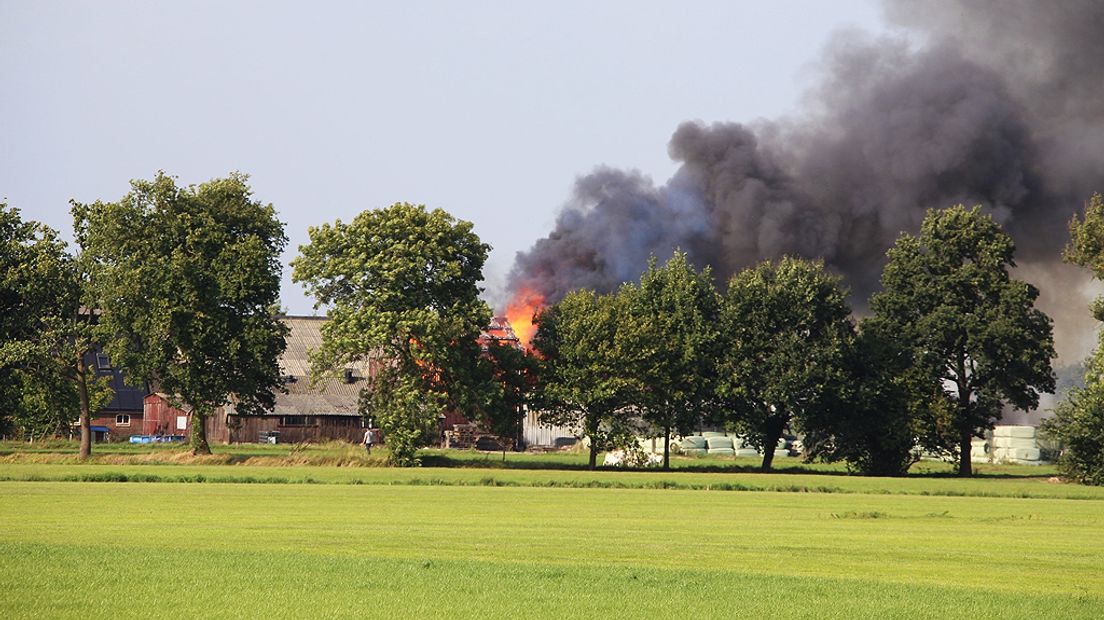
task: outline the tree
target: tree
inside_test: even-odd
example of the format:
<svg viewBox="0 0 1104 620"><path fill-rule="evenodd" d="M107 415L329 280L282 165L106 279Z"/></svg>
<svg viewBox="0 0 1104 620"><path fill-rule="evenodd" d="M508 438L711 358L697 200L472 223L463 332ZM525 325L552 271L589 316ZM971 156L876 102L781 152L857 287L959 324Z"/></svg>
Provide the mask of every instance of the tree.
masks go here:
<svg viewBox="0 0 1104 620"><path fill-rule="evenodd" d="M841 383L829 392L828 406L815 410L804 423L804 442L808 460L818 458L831 462L843 460L863 474L878 476L903 476L917 459L916 439L929 416L928 399L916 398L915 375L912 371L909 351L895 334L886 330L876 321L868 319L861 323L855 338L846 352L845 369Z"/></svg>
<svg viewBox="0 0 1104 620"><path fill-rule="evenodd" d="M484 411L487 425L492 432L501 437L513 437L516 446L520 446L522 438L522 424L526 409L530 403L533 391L539 380L540 363L536 355L526 349L491 341L487 346L486 354L487 370L490 374L490 380L493 386L492 399Z"/></svg>
<svg viewBox="0 0 1104 620"><path fill-rule="evenodd" d="M89 373L89 358L97 346L93 333L94 313L85 310L82 305L88 282L84 262L66 252L66 246L53 229L33 221L23 222L17 211L0 203L0 268L4 282L0 288L0 331L0 383L9 384L2 392L8 395L2 408L20 418L12 424L29 435L65 432L74 417L80 421L80 459L91 456L91 417L110 400L111 392L105 379L98 379Z"/></svg>
<svg viewBox="0 0 1104 620"><path fill-rule="evenodd" d="M919 236L903 234L888 252L888 262L882 277L882 291L870 299L874 316L888 331L900 335L911 350L914 371L924 378L918 384L926 395L935 394L949 404L950 422L957 445L944 445L947 450L957 449L960 476L971 475L970 451L972 438L995 423L1005 402L1027 411L1037 406L1040 392L1053 392L1055 379L1049 361L1055 356L1050 318L1033 306L1039 292L1032 285L1012 279L1007 270L1014 266L1014 242L991 217L982 213L980 207L968 209L961 205L927 212Z"/></svg>
<svg viewBox="0 0 1104 620"><path fill-rule="evenodd" d="M300 256L293 261L294 280L305 284L319 307L328 306L330 320L322 327L323 346L313 354L312 363L319 376L355 361L373 357L385 361L362 395L363 412L378 421L395 465L415 465L417 445L445 407L471 412L486 406L492 395L480 357L478 335L491 318L489 308L479 298L482 269L489 249L472 230L472 223L456 220L444 211L399 202L388 208L363 211L349 224L338 222L309 229L310 243L300 247Z"/></svg>
<svg viewBox="0 0 1104 620"><path fill-rule="evenodd" d="M687 434L698 424L713 401L718 339L719 302L709 268L697 273L684 253L677 251L663 267L658 267L653 257L638 286L621 289L628 296L626 317L620 324L617 335L624 343L621 348L625 353L624 364L630 378L637 382L639 390L633 401L644 420L656 428L664 438L663 467L669 469L670 439L672 432Z"/></svg>
<svg viewBox="0 0 1104 620"><path fill-rule="evenodd" d="M235 412L246 415L271 410L275 400L274 390L283 389L277 359L284 349L287 329L277 315L281 270L280 255L288 240L272 206L253 199L247 175L236 173L198 185L178 187L173 178L160 172L153 181L133 180L131 192L115 203L73 204L76 239L89 266L90 282L87 305L98 312L97 331L114 363L132 379L143 381L166 393L175 405L191 407L191 445L194 453L210 453L204 421L220 407L233 406Z"/></svg>
<svg viewBox="0 0 1104 620"><path fill-rule="evenodd" d="M535 399L542 410L541 419L543 423L572 427L589 441L589 469L596 468L598 452L628 446L635 438L629 408L638 389L626 366L618 330L626 315L626 295L622 293L603 295L584 290L570 293L558 303L544 310L537 318L538 331L532 343L544 361L540 380Z"/></svg>
<svg viewBox="0 0 1104 620"><path fill-rule="evenodd" d="M1056 409L1054 417L1043 423L1044 432L1062 443L1063 449L1057 464L1063 476L1087 484L1104 485L1104 331L1098 337L1098 345L1086 363L1084 388L1073 388ZM1064 252L1065 261L1090 269L1096 279L1104 278L1104 197L1096 192L1086 206L1083 219L1074 216L1070 224L1071 240ZM1097 321L1104 321L1104 297L1098 297L1090 308Z"/></svg>
<svg viewBox="0 0 1104 620"><path fill-rule="evenodd" d="M763 451L762 470L771 469L775 449L785 430L794 423L801 425L833 402L844 375L845 354L853 333L846 293L838 278L826 272L822 263L784 256L777 264L765 262L737 274L730 280L721 308L721 332L723 350L718 371L718 396L730 407L729 420L733 428L745 436L747 442Z"/></svg>

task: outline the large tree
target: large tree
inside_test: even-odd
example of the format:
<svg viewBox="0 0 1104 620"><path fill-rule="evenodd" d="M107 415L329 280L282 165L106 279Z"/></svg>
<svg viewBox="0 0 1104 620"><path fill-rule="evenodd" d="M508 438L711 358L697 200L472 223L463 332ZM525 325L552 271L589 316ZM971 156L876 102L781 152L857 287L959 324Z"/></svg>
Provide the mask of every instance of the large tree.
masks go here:
<svg viewBox="0 0 1104 620"><path fill-rule="evenodd" d="M621 294L628 294L626 318L619 325L618 336L623 342L625 368L629 376L638 382L639 389L633 400L644 420L664 437L663 468L669 469L670 441L671 433L688 434L701 420L714 400L718 344L719 299L708 268L698 273L690 263L686 254L677 251L662 268L652 259L638 286L624 288Z"/></svg>
<svg viewBox="0 0 1104 620"><path fill-rule="evenodd" d="M378 422L396 465L415 465L417 445L446 407L470 413L486 406L492 394L477 338L490 319L490 310L479 297L482 268L490 248L473 232L471 223L457 220L443 210L397 202L389 208L363 211L347 224L340 221L309 229L310 243L300 247L301 255L293 261L295 281L304 283L316 300L316 307L327 307L330 320L322 329L323 344L311 361L320 374L369 357L381 360L362 398L365 413Z"/></svg>
<svg viewBox="0 0 1104 620"><path fill-rule="evenodd" d="M175 404L191 408L191 443L194 453L210 453L204 421L220 407L232 405L237 414L256 414L271 409L281 383L277 358L284 351L287 328L277 316L281 273L280 255L287 241L273 206L254 199L246 176L238 173L197 185L178 187L173 178L160 172L155 179L132 181L132 190L118 202L73 203L76 239L89 266L90 284L87 304L98 313L98 328L111 359L133 380L143 381L168 394Z"/></svg>
<svg viewBox="0 0 1104 620"><path fill-rule="evenodd" d="M930 398L917 398L917 377L911 367L911 353L900 338L874 321L866 320L859 324L858 332L846 352L842 382L828 392L825 406L813 411L803 424L806 455L809 460L819 458L829 462L846 461L849 466L866 475L887 476L903 476L918 458L916 440L925 424L931 424Z"/></svg>
<svg viewBox="0 0 1104 620"><path fill-rule="evenodd" d="M1053 392L1055 380L1049 361L1055 356L1050 318L1033 306L1039 292L1031 285L1011 278L1008 270L1015 266L1013 241L992 218L977 207L968 209L961 205L942 210L929 210L918 235L903 234L888 252L888 260L882 279L882 291L870 299L875 320L889 331L905 339L911 349L914 369L925 378L922 390L949 404L955 445L944 446L957 453L959 475L971 475L970 451L972 438L995 423L1005 402L1026 411L1037 407L1040 392Z"/></svg>
<svg viewBox="0 0 1104 620"><path fill-rule="evenodd" d="M596 468L598 452L624 447L634 440L635 432L632 422L635 412L631 409L638 384L625 362L627 356L618 333L627 315L626 303L627 295L623 292L601 295L585 290L571 293L559 302L543 311L537 318L538 330L533 344L544 361L536 396L543 423L572 427L589 441L589 468Z"/></svg>
<svg viewBox="0 0 1104 620"><path fill-rule="evenodd" d="M723 299L721 314L722 353L718 370L718 395L727 406L731 425L763 453L762 470L771 469L775 449L787 428L800 425L839 398L834 394L841 386L845 372L846 355L853 332L846 292L839 278L828 273L821 262L785 257L776 263L765 262L732 276Z"/></svg>
<svg viewBox="0 0 1104 620"><path fill-rule="evenodd" d="M1104 485L1104 332L1099 333L1097 346L1086 363L1084 388L1074 388L1056 409L1054 417L1044 422L1045 432L1062 442L1063 449L1057 465L1065 477L1087 484ZM1086 205L1083 218L1074 217L1070 224L1071 240L1064 253L1065 261L1090 269L1096 279L1104 279L1104 198L1097 192ZM1093 301L1091 312L1098 321L1104 321L1104 297L1099 297Z"/></svg>
<svg viewBox="0 0 1104 620"><path fill-rule="evenodd" d="M17 210L0 202L0 401L0 410L19 419L7 421L6 425L30 434L65 432L73 419L79 419L81 432L80 458L87 458L91 453L90 417L111 397L109 387L89 374L89 358L95 347L92 331L93 314L82 309L82 296L88 283L81 261L68 254L64 243L53 229L34 221L23 221Z"/></svg>

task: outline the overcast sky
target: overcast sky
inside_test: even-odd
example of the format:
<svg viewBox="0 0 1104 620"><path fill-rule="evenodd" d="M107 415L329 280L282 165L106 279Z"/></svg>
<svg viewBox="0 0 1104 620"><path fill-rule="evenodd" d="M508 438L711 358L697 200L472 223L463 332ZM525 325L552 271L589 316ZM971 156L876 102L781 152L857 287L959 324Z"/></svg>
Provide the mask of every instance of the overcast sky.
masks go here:
<svg viewBox="0 0 1104 620"><path fill-rule="evenodd" d="M489 289L499 286L516 253L547 234L576 177L600 164L640 170L662 183L674 169L665 151L668 138L681 120L742 121L783 116L795 108L822 47L832 32L849 25L876 32L884 26L874 0L723 2L404 2L400 3L272 2L64 2L0 0L0 199L70 235L69 201L116 200L127 192L130 178L151 178L160 168L190 185L237 170L250 174L256 198L273 203L287 225L289 261L306 240L308 227L400 201L424 203L473 222L480 237L494 247L487 271ZM285 271L283 303L294 313L310 313L312 304Z"/></svg>

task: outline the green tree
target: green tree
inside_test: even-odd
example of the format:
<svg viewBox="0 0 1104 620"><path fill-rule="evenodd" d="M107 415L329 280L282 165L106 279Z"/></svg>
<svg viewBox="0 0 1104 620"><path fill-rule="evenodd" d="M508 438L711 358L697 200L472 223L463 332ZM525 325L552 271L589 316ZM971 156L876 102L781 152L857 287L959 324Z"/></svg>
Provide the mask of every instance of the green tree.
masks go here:
<svg viewBox="0 0 1104 620"><path fill-rule="evenodd" d="M540 363L536 355L527 350L510 345L495 342L488 344L486 352L487 368L493 388L491 401L485 409L485 420L489 429L498 436L514 438L515 446L520 446L522 439L522 422L533 393L539 379Z"/></svg>
<svg viewBox="0 0 1104 620"><path fill-rule="evenodd" d="M1054 417L1044 422L1043 427L1046 433L1061 442L1063 449L1058 464L1063 476L1087 484L1104 485L1104 331L1098 337L1098 345L1086 364L1084 388L1074 388L1057 408ZM1083 219L1074 216L1070 224L1071 239L1064 253L1065 261L1090 269L1096 279L1104 278L1104 197L1096 192L1086 206ZM1104 297L1098 297L1093 303L1091 310L1097 321L1104 321Z"/></svg>
<svg viewBox="0 0 1104 620"><path fill-rule="evenodd" d="M445 407L472 413L485 407L492 397L477 338L490 319L490 310L479 298L482 269L489 249L472 230L471 223L457 220L441 209L429 211L424 207L399 202L387 208L362 212L349 224L338 222L309 229L310 243L300 247L301 255L293 261L294 280L305 284L316 300L316 307L327 306L330 320L322 327L323 346L313 354L312 364L320 376L349 363L374 357L385 361L362 395L363 412L378 422L395 465L415 465L417 445Z"/></svg>
<svg viewBox="0 0 1104 620"><path fill-rule="evenodd" d="M636 380L639 390L634 398L634 408L641 412L643 419L661 433L664 439L663 469L669 469L670 439L672 432L687 434L698 424L714 401L718 345L719 302L709 267L698 273L689 262L686 254L678 251L662 268L652 258L637 287L625 287L621 293L628 295L626 317L619 325L618 336L622 341L621 349L625 352L624 365L630 379Z"/></svg>
<svg viewBox="0 0 1104 620"><path fill-rule="evenodd" d="M722 354L718 371L718 395L728 407L731 426L764 454L762 469L771 469L775 449L785 430L793 425L800 427L838 399L836 394L845 374L846 355L853 332L846 292L838 278L826 272L822 263L784 256L776 265L768 261L734 275L723 298L721 313Z"/></svg>
<svg viewBox="0 0 1104 620"><path fill-rule="evenodd" d="M915 374L912 370L909 351L895 334L883 329L875 320L864 320L847 352L842 383L831 390L825 407L815 410L804 423L806 456L810 460L819 458L829 462L844 461L863 474L879 476L903 476L917 459L916 440L929 416L928 399L916 399Z"/></svg>
<svg viewBox="0 0 1104 620"><path fill-rule="evenodd" d="M956 449L960 475L971 475L970 450L972 437L993 426L1005 402L1026 411L1037 407L1040 392L1053 392L1055 380L1049 361L1055 356L1050 318L1033 306L1039 292L1032 285L1012 279L1007 270L1014 266L1014 242L991 217L982 213L980 207L968 209L961 205L942 210L929 210L918 236L903 234L888 252L888 262L882 277L882 291L871 298L872 313L887 329L903 338L911 350L915 373L923 377L921 394L937 394L950 405L950 420L956 445L942 446L950 452Z"/></svg>
<svg viewBox="0 0 1104 620"><path fill-rule="evenodd" d="M253 199L246 175L236 173L198 185L178 187L173 178L161 173L151 181L131 181L132 190L116 203L73 204L76 239L89 266L90 282L87 305L99 312L97 330L104 340L104 349L129 378L145 382L168 394L175 405L191 407L191 443L194 453L210 453L204 421L220 407L231 406L238 414L255 414L271 409L281 382L277 359L284 349L287 329L277 315L281 268L280 255L287 241L273 207Z"/></svg>
<svg viewBox="0 0 1104 620"><path fill-rule="evenodd" d="M628 446L636 436L630 417L633 396L639 389L625 362L626 356L617 333L627 314L625 293L600 295L585 290L571 293L559 302L543 311L537 318L538 331L532 343L543 360L540 382L535 396L544 423L572 427L589 441L589 468L596 468L598 452Z"/></svg>
<svg viewBox="0 0 1104 620"><path fill-rule="evenodd" d="M0 289L0 382L8 384L6 402L2 409L20 418L9 425L29 435L64 433L75 418L80 422L80 458L91 456L91 417L110 400L111 392L105 379L96 379L89 370L89 358L97 346L93 333L94 313L85 310L82 305L88 282L84 262L66 252L66 246L54 230L37 222L21 220L18 211L0 203L0 269L3 280Z"/></svg>

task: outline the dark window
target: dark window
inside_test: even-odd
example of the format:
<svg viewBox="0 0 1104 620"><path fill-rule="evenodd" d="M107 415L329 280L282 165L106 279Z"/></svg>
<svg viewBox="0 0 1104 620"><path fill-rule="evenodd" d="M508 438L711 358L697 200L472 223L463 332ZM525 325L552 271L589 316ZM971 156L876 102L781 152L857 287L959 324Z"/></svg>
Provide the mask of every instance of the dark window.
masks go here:
<svg viewBox="0 0 1104 620"><path fill-rule="evenodd" d="M97 359L96 364L98 369L103 370L109 370L112 368L109 356L103 353L97 353Z"/></svg>
<svg viewBox="0 0 1104 620"><path fill-rule="evenodd" d="M316 416L280 416L280 426L312 426L316 425Z"/></svg>
<svg viewBox="0 0 1104 620"><path fill-rule="evenodd" d="M130 415L124 414L120 414L116 416L116 426L129 426L131 422Z"/></svg>

